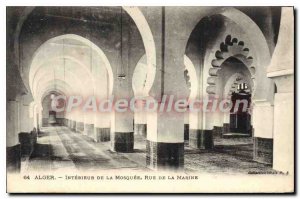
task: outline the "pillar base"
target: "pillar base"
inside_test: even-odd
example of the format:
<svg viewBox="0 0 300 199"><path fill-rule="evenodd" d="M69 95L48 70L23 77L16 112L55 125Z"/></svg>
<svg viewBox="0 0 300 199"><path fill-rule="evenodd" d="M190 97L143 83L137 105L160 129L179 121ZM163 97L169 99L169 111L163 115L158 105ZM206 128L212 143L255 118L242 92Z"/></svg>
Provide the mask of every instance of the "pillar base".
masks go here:
<svg viewBox="0 0 300 199"><path fill-rule="evenodd" d="M193 148L204 149L212 149L214 148L213 137L212 130L205 130L193 129L189 129L189 146Z"/></svg>
<svg viewBox="0 0 300 199"><path fill-rule="evenodd" d="M64 118L56 118L56 123L54 123L54 125L61 126L65 125L64 124Z"/></svg>
<svg viewBox="0 0 300 199"><path fill-rule="evenodd" d="M139 135L141 135L146 138L147 136L147 124L134 124L134 134Z"/></svg>
<svg viewBox="0 0 300 199"><path fill-rule="evenodd" d="M64 126L68 127L69 121L67 118L64 118L63 121Z"/></svg>
<svg viewBox="0 0 300 199"><path fill-rule="evenodd" d="M42 118L42 127L48 127L49 126L48 119L49 118Z"/></svg>
<svg viewBox="0 0 300 199"><path fill-rule="evenodd" d="M255 137L253 138L254 146L254 161L271 165L273 162L273 139L269 138L265 138Z"/></svg>
<svg viewBox="0 0 300 199"><path fill-rule="evenodd" d="M71 120L70 125L71 125L70 129L71 127L71 130L76 131L76 121Z"/></svg>
<svg viewBox="0 0 300 199"><path fill-rule="evenodd" d="M9 147L6 148L7 166L7 171L9 172L13 172L15 173L20 172L21 166L21 148L20 144L17 144L17 145Z"/></svg>
<svg viewBox="0 0 300 199"><path fill-rule="evenodd" d="M222 134L230 133L230 124L228 123L224 123L223 126Z"/></svg>
<svg viewBox="0 0 300 199"><path fill-rule="evenodd" d="M222 137L222 135L223 127L215 126L214 125L213 132L213 137Z"/></svg>
<svg viewBox="0 0 300 199"><path fill-rule="evenodd" d="M95 127L95 134L96 134L95 138L96 142L105 142L110 141L110 128L103 128Z"/></svg>
<svg viewBox="0 0 300 199"><path fill-rule="evenodd" d="M186 141L187 140L188 142L189 138L189 124L184 124L184 140Z"/></svg>
<svg viewBox="0 0 300 199"><path fill-rule="evenodd" d="M146 151L146 163L147 167L156 170L182 170L184 167L184 143L171 143L155 142L147 140Z"/></svg>
<svg viewBox="0 0 300 199"><path fill-rule="evenodd" d="M252 125L250 125L250 129L248 131L249 136L252 137L253 137L254 133L254 130Z"/></svg>
<svg viewBox="0 0 300 199"><path fill-rule="evenodd" d="M88 136L89 137L94 138L94 124L84 124L84 134Z"/></svg>
<svg viewBox="0 0 300 199"><path fill-rule="evenodd" d="M67 127L71 129L72 125L72 120L68 119Z"/></svg>
<svg viewBox="0 0 300 199"><path fill-rule="evenodd" d="M134 146L134 133L132 132L124 132L126 133L120 132L114 132L113 134L112 132L111 139L112 144L111 147L112 147L111 149L112 151L121 152L133 152Z"/></svg>
<svg viewBox="0 0 300 199"><path fill-rule="evenodd" d="M84 131L84 123L82 122L77 122L76 120L75 124L76 122L76 132L83 133Z"/></svg>

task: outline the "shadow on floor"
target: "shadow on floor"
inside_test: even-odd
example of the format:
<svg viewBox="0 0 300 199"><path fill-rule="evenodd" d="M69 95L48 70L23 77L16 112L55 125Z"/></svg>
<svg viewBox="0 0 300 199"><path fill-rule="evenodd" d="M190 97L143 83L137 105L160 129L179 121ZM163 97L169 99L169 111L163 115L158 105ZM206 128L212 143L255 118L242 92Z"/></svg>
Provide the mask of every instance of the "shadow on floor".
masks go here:
<svg viewBox="0 0 300 199"><path fill-rule="evenodd" d="M245 159L250 160L254 159L253 158L253 144L241 144L237 145L218 145L214 147L214 151L220 153L225 153L229 155L233 155L236 157Z"/></svg>
<svg viewBox="0 0 300 199"><path fill-rule="evenodd" d="M35 158L50 157L53 155L53 149L51 145L49 144L36 144L33 152L31 156L31 159Z"/></svg>
<svg viewBox="0 0 300 199"><path fill-rule="evenodd" d="M253 158L253 144L239 144L237 145L217 145L213 147L215 148L211 150L201 149L185 148L185 154L194 154L211 153L215 153L231 155L233 156L247 160L252 160Z"/></svg>
<svg viewBox="0 0 300 199"><path fill-rule="evenodd" d="M39 137L37 138L46 137L44 136L49 136L49 134L51 133L47 132L40 131L37 136Z"/></svg>
<svg viewBox="0 0 300 199"><path fill-rule="evenodd" d="M55 156L53 151L53 147L49 144L36 144L33 152L30 157L30 160L52 160L63 161L66 159L63 157Z"/></svg>
<svg viewBox="0 0 300 199"><path fill-rule="evenodd" d="M134 153L146 153L146 149L134 149Z"/></svg>
<svg viewBox="0 0 300 199"><path fill-rule="evenodd" d="M6 159L7 171L10 172L19 172L21 167L21 149L19 144L16 145L11 147L7 147L6 150Z"/></svg>

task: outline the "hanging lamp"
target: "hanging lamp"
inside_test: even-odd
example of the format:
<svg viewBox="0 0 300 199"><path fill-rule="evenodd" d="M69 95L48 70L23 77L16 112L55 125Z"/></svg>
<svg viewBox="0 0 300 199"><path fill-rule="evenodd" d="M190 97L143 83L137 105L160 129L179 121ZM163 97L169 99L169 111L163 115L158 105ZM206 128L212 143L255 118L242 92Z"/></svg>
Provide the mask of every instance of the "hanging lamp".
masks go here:
<svg viewBox="0 0 300 199"><path fill-rule="evenodd" d="M123 13L122 15L123 11L121 7L121 23L120 38L120 43L121 41L120 45L121 59L121 68L120 68L121 70L119 71L121 73L118 73L118 71L117 72L117 78L120 80L124 80L126 79L126 75L124 71L123 64L123 58L122 60L123 54L123 46L122 37L123 33L122 35L123 31Z"/></svg>

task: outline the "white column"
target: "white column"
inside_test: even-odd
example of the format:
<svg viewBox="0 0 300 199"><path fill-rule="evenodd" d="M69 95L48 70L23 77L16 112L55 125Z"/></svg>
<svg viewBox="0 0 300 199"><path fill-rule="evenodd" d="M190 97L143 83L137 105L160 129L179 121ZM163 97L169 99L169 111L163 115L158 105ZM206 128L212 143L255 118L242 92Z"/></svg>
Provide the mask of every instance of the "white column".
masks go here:
<svg viewBox="0 0 300 199"><path fill-rule="evenodd" d="M272 139L273 137L273 123L274 119L273 118L274 112L274 108L272 104L270 102L266 101L260 101L256 100L258 101L253 101L254 104L253 109L253 121L254 133L254 137L265 138Z"/></svg>
<svg viewBox="0 0 300 199"><path fill-rule="evenodd" d="M147 112L145 110L145 100L141 100L137 99L135 105L136 111L134 113L134 131L135 135L146 135L147 117Z"/></svg>
<svg viewBox="0 0 300 199"><path fill-rule="evenodd" d="M277 93L275 93L274 106L274 133L273 131L274 138L273 161L273 169L285 172L289 172L292 176L294 172L294 14L293 7L283 7L281 13L280 31L279 32L277 44L273 54L272 60L267 72L268 77L274 80L277 87Z"/></svg>
<svg viewBox="0 0 300 199"><path fill-rule="evenodd" d="M125 152L132 152L133 150L134 144L133 123L133 114L128 107L128 110L125 112L112 111L111 116L111 149L112 151Z"/></svg>

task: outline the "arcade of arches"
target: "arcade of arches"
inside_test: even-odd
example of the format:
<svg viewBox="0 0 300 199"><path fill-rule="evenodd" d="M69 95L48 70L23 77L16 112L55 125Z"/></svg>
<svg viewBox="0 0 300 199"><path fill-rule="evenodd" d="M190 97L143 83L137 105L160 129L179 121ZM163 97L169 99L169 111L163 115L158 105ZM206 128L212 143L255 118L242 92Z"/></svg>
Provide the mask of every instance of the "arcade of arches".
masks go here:
<svg viewBox="0 0 300 199"><path fill-rule="evenodd" d="M159 170L167 168L201 170L191 159L191 154L198 162L205 161L207 154L228 157L233 143L236 155L246 154L244 159L258 167L293 173L294 149L294 107L294 65L293 14L292 7L155 7L7 7L7 154L14 154L20 141L19 134L37 131L37 146L42 147L43 143L56 136L60 137L61 143L54 145L63 148L64 153L70 153L67 139L77 139L76 143L88 143L85 147L92 145L103 151L96 154L97 150L77 149L88 157L89 153L94 154L94 159L104 153L109 157L108 149L133 162L136 158L138 163L147 169ZM49 108L50 100L59 95L96 96L101 99L108 99L112 96L117 99L139 96L150 96L161 102L163 95L172 95L178 98L201 99L205 98L230 99L234 105L236 99L246 99L250 104L245 113L202 112L186 112L181 114L136 112L113 113L83 112L78 111L59 113ZM19 166L10 159L7 164L12 170ZM70 162L78 167L71 158ZM232 161L244 161L237 158Z"/></svg>

